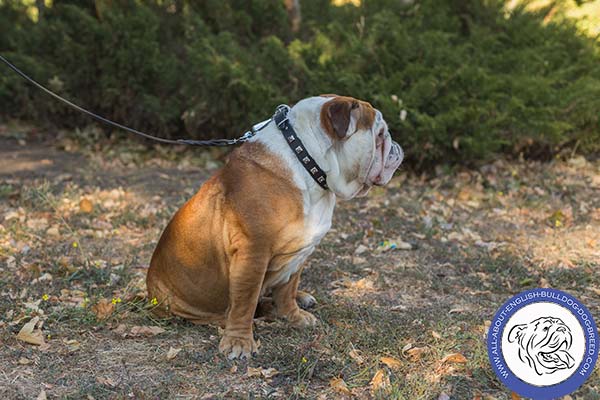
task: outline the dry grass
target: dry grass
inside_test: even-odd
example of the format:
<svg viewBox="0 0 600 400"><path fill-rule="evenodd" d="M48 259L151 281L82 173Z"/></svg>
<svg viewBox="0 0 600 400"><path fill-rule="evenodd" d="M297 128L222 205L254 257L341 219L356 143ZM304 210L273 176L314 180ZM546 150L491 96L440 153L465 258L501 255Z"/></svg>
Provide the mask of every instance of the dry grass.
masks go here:
<svg viewBox="0 0 600 400"><path fill-rule="evenodd" d="M355 398L438 399L443 392L453 399L509 399L510 395L493 374L487 360L484 339L486 322L505 299L524 289L546 284L576 294L598 317L600 285L598 266L600 246L600 163L576 159L545 164L499 161L476 170L441 169L431 177L400 173L389 188L377 190L367 198L338 205L333 228L309 262L301 285L317 297L318 327L300 332L279 321L256 321L255 333L262 343L260 354L250 361L227 362L217 351L219 333L215 327L198 327L181 320L155 320L149 312L152 306L144 296L143 278L153 248L169 217L218 166L218 154L157 148L149 151L133 144L83 144L63 137L58 147L36 140L32 133L6 126L0 128L0 342L0 398L35 398L43 389L48 398L141 399L172 398L325 398L350 397L334 390L329 381L340 377ZM37 314L44 322L42 329L46 344L34 347L15 338L24 323ZM600 377L597 372L572 398L600 399ZM100 322L91 308L102 299L115 300L114 311ZM133 326L161 326L165 331L154 336L131 334ZM382 250L385 241L410 243L412 250ZM271 377L253 373L248 367L275 368L279 373ZM446 354L464 354L467 363L443 361ZM377 373L384 390L373 394L371 382ZM380 361L385 355L399 362L390 366ZM181 350L173 359L167 358L170 348ZM28 140L28 147L18 145L17 139Z"/></svg>

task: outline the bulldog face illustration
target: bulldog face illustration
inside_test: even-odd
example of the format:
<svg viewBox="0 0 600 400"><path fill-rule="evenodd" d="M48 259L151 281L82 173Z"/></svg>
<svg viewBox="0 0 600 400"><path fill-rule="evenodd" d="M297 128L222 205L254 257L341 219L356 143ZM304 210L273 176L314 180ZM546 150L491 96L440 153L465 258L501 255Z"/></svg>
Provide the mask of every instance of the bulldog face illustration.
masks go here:
<svg viewBox="0 0 600 400"><path fill-rule="evenodd" d="M508 342L517 344L519 347L518 355L522 362L528 364L538 375L551 374L558 370L569 369L575 366L575 362L569 351L572 345L573 340L570 328L559 318L547 317L540 317L526 324L519 324L511 328L508 338Z"/></svg>

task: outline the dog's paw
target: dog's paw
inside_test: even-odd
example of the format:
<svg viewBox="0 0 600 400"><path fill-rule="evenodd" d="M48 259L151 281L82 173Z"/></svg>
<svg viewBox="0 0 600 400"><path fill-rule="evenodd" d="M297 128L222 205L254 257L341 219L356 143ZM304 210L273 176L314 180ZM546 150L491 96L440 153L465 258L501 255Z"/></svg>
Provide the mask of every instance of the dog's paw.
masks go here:
<svg viewBox="0 0 600 400"><path fill-rule="evenodd" d="M228 359L232 360L238 358L244 358L248 359L258 352L258 345L255 341L252 336L246 337L236 337L225 335L221 340L219 346L219 350L222 354L226 355Z"/></svg>
<svg viewBox="0 0 600 400"><path fill-rule="evenodd" d="M293 325L297 327L310 327L315 326L318 322L317 318L312 314L306 311L299 309L297 312L287 317L288 321Z"/></svg>
<svg viewBox="0 0 600 400"><path fill-rule="evenodd" d="M302 291L298 291L297 294L296 299L299 306L303 309L308 309L314 306L317 302L315 298L310 294L306 292Z"/></svg>

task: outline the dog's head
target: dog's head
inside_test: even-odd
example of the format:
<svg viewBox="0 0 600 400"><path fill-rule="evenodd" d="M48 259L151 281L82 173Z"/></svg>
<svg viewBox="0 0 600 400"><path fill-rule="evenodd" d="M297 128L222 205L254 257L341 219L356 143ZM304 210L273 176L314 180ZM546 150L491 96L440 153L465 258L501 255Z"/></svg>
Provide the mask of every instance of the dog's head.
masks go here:
<svg viewBox="0 0 600 400"><path fill-rule="evenodd" d="M571 331L567 325L559 318L546 317L541 317L527 324L514 325L509 332L508 339L509 343L516 343L519 347L519 357L540 375L545 374L550 374L558 370L572 368L575 362L573 358L569 353L572 343L572 336Z"/></svg>
<svg viewBox="0 0 600 400"><path fill-rule="evenodd" d="M381 113L367 102L350 97L333 95L324 95L303 100L296 105L293 109L312 111L306 113L298 112L296 119L300 129L308 127L312 131L320 132L317 142L321 144L319 150L326 163L327 181L330 188L339 198L346 199L366 195L372 186L382 186L388 183L403 160L402 147L392 140L388 127ZM303 114L311 117L302 118Z"/></svg>

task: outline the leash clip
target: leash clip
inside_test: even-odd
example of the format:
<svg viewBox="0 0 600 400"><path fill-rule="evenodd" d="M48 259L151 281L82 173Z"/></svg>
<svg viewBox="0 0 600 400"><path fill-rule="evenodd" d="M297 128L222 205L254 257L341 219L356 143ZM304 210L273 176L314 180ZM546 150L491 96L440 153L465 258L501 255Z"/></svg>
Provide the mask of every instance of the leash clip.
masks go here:
<svg viewBox="0 0 600 400"><path fill-rule="evenodd" d="M235 144L239 142L244 142L255 136L256 133L253 129L252 131L248 131L244 133L241 137L234 139L232 144Z"/></svg>

